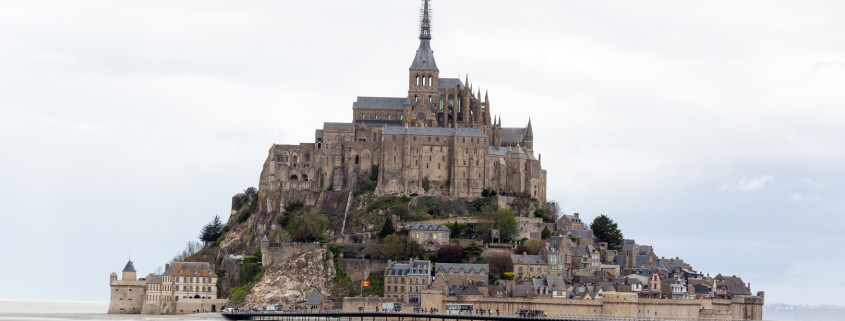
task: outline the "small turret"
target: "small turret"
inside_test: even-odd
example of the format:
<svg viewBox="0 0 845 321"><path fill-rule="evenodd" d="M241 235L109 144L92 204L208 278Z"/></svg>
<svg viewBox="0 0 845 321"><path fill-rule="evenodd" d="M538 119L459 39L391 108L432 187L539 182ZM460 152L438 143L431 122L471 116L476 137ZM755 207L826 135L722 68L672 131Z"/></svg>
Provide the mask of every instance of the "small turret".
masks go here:
<svg viewBox="0 0 845 321"><path fill-rule="evenodd" d="M134 281L137 279L136 276L136 271L134 267L133 263L130 259L124 268L122 272L122 276L121 280L125 281L129 280Z"/></svg>

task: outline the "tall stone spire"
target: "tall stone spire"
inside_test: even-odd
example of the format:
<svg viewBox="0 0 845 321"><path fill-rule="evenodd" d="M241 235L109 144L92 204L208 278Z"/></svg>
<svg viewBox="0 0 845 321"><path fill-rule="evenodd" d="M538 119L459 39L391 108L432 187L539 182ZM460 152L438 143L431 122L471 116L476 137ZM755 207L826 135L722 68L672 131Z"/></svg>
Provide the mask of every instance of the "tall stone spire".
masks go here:
<svg viewBox="0 0 845 321"><path fill-rule="evenodd" d="M431 32L430 9L429 4L429 0L424 0L420 24L420 33L419 37L420 41L420 45L410 69L417 69L438 70L433 55L433 51L430 46Z"/></svg>
<svg viewBox="0 0 845 321"><path fill-rule="evenodd" d="M430 15L429 0L424 0L423 8L420 26L420 34L419 39L423 40L424 39L431 39L431 26Z"/></svg>

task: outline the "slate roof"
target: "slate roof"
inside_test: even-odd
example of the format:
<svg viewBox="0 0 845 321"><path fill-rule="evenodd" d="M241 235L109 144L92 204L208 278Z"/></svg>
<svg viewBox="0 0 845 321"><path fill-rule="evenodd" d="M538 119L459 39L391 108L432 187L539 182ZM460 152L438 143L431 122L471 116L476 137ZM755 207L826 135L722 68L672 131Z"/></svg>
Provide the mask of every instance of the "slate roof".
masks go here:
<svg viewBox="0 0 845 321"><path fill-rule="evenodd" d="M449 137L453 136L460 137L488 137L481 130L473 128L459 128L455 131L448 128L434 127L408 127L408 128L397 126L390 126L383 131L383 135L407 135L430 136L445 136Z"/></svg>
<svg viewBox="0 0 845 321"><path fill-rule="evenodd" d="M147 277L147 284L162 284L162 279L160 275L151 274L151 275Z"/></svg>
<svg viewBox="0 0 845 321"><path fill-rule="evenodd" d="M514 264L542 265L549 265L544 257L537 255L519 255L511 254L511 257Z"/></svg>
<svg viewBox="0 0 845 321"><path fill-rule="evenodd" d="M209 263L205 262L175 262L161 275L166 276L216 276Z"/></svg>
<svg viewBox="0 0 845 321"><path fill-rule="evenodd" d="M567 230L566 233L567 237L572 237L581 239L585 238L589 238L589 230Z"/></svg>
<svg viewBox="0 0 845 321"><path fill-rule="evenodd" d="M728 291L731 295L751 295L750 291L740 277L723 277L726 286Z"/></svg>
<svg viewBox="0 0 845 321"><path fill-rule="evenodd" d="M547 251L552 253L556 253L560 252L562 244L563 245L564 244L563 237L557 236L553 237L551 237L547 239L546 243L546 247Z"/></svg>
<svg viewBox="0 0 845 321"><path fill-rule="evenodd" d="M324 122L323 125L324 129L353 129L353 124L351 123L328 122L327 122Z"/></svg>
<svg viewBox="0 0 845 321"><path fill-rule="evenodd" d="M529 297L532 292L533 287L532 284L526 283L521 283L519 284L515 284L513 290L513 297Z"/></svg>
<svg viewBox="0 0 845 321"><path fill-rule="evenodd" d="M461 291L460 294L461 296L476 295L480 296L482 295L478 288L474 285L470 284Z"/></svg>
<svg viewBox="0 0 845 321"><path fill-rule="evenodd" d="M533 280L535 291L539 286L544 286L548 287L549 291L565 291L565 283L561 276L554 274L548 274L543 276L543 278L535 279Z"/></svg>
<svg viewBox="0 0 845 321"><path fill-rule="evenodd" d="M420 45L418 48L410 69L438 69L433 55L433 51L430 46L430 39L420 39Z"/></svg>
<svg viewBox="0 0 845 321"><path fill-rule="evenodd" d="M438 89L455 88L464 88L463 84L459 78L439 78L438 81Z"/></svg>
<svg viewBox="0 0 845 321"><path fill-rule="evenodd" d="M697 284L693 285L695 295L696 294L707 294L711 292L710 286L709 288L708 286L701 284Z"/></svg>
<svg viewBox="0 0 845 321"><path fill-rule="evenodd" d="M436 273L441 271L448 272L452 269L456 272L459 272L461 268L465 272L480 273L489 273L489 264L471 264L449 263L436 263L436 267L435 269Z"/></svg>
<svg viewBox="0 0 845 321"><path fill-rule="evenodd" d="M362 119L359 119L355 120L356 125L357 124L370 125L381 125L396 126L400 126L404 123L400 120L381 120L383 119L377 120L368 119L360 120Z"/></svg>
<svg viewBox="0 0 845 321"><path fill-rule="evenodd" d="M125 266L123 270L123 272L136 272L135 268L134 267L133 263L130 259Z"/></svg>
<svg viewBox="0 0 845 321"><path fill-rule="evenodd" d="M390 267L386 270L386 275L392 276L415 275L428 275L429 271L430 261L423 261L414 261L413 267L407 264L392 263Z"/></svg>
<svg viewBox="0 0 845 321"><path fill-rule="evenodd" d="M504 147L498 148L494 146L489 146L488 149L488 154L495 155L506 155L509 150L508 148Z"/></svg>
<svg viewBox="0 0 845 321"><path fill-rule="evenodd" d="M408 230L415 230L436 231L450 231L450 229L444 225L440 224L410 224L408 228ZM445 264L447 263L442 263Z"/></svg>
<svg viewBox="0 0 845 321"><path fill-rule="evenodd" d="M410 105L410 100L406 97L366 97L358 96L357 101L353 103L353 109L361 107L385 108L389 108L402 109L404 105Z"/></svg>
<svg viewBox="0 0 845 321"><path fill-rule="evenodd" d="M600 277L592 276L575 276L573 279L575 284L598 284L605 281Z"/></svg>
<svg viewBox="0 0 845 321"><path fill-rule="evenodd" d="M635 257L634 267L641 267L650 262L651 257L647 255L639 255Z"/></svg>
<svg viewBox="0 0 845 321"><path fill-rule="evenodd" d="M522 142L527 128L521 128L501 127L501 138L503 143L513 143L513 144Z"/></svg>
<svg viewBox="0 0 845 321"><path fill-rule="evenodd" d="M305 305L320 305L322 301L322 295L317 293L313 293L308 296Z"/></svg>

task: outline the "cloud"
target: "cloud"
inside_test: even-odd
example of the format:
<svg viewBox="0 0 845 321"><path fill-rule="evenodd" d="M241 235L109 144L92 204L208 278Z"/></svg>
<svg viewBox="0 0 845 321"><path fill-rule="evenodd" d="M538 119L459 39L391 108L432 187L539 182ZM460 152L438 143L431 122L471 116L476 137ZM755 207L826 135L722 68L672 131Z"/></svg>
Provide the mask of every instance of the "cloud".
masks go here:
<svg viewBox="0 0 845 321"><path fill-rule="evenodd" d="M727 190L745 192L753 191L757 190L761 190L770 184L774 183L775 181L772 175L765 175L760 177L752 178L743 177L738 183L732 186L728 184L724 184L719 190Z"/></svg>
<svg viewBox="0 0 845 321"><path fill-rule="evenodd" d="M813 201L820 201L821 197L818 195L813 194L809 195L805 195L801 193L796 193L791 195L790 200L792 202Z"/></svg>

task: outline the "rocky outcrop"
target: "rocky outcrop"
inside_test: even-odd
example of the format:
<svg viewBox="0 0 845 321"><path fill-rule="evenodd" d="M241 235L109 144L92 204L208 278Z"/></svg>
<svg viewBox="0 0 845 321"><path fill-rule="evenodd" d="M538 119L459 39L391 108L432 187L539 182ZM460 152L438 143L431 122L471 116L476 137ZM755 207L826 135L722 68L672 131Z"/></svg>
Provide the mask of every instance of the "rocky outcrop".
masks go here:
<svg viewBox="0 0 845 321"><path fill-rule="evenodd" d="M334 282L335 272L332 254L325 249L318 249L302 253L288 261L281 264L267 266L264 274L254 285L251 292L244 300L241 308L258 308L273 304L288 308L303 305L309 294L318 293L328 298Z"/></svg>

